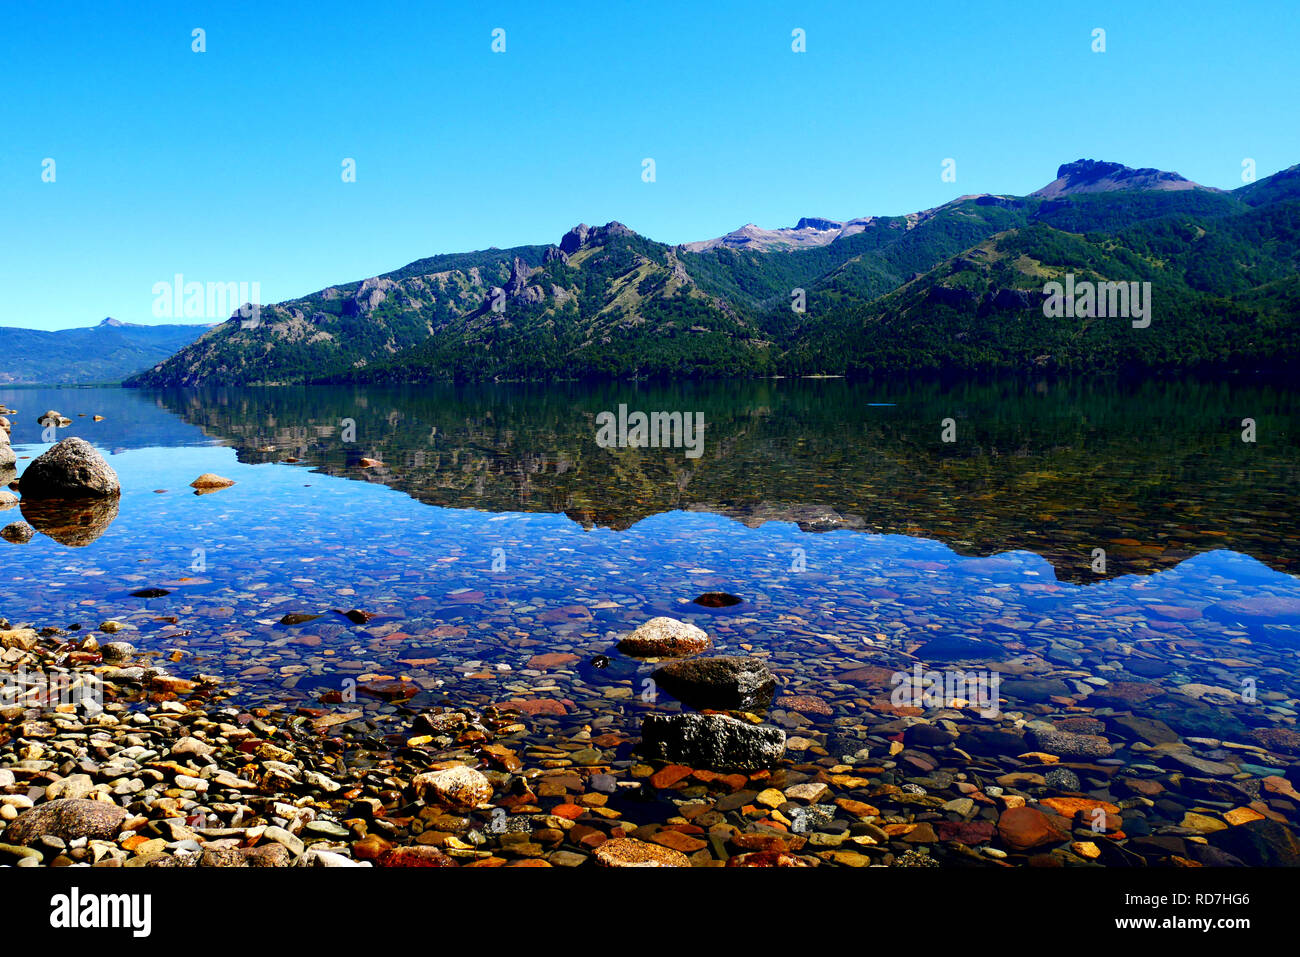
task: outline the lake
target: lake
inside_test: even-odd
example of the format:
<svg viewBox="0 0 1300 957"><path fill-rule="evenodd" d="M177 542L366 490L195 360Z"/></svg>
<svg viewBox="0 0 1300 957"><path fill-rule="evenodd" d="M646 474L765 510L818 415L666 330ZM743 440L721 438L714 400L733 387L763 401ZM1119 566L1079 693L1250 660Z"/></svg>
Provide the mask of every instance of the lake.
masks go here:
<svg viewBox="0 0 1300 957"><path fill-rule="evenodd" d="M0 542L0 613L14 623L92 629L110 618L127 626L123 636L182 675L219 675L223 703L308 713L343 702L364 713L374 753L352 755L359 767L381 760L396 723L432 706L512 707L528 718L510 746L572 766L598 766L633 783L642 773L636 746L644 717L685 708L650 676L658 664L619 654L617 639L657 615L703 627L716 653L760 657L779 682L774 702L753 711L788 734L782 774L805 781L838 778L837 792L886 807L878 824L899 841L914 833L941 858L987 844L1003 789L1125 805L1119 854L1155 855L1154 836L1173 835L1187 858L1202 852L1197 814L1245 808L1254 818L1290 815L1298 802L1279 784L1299 754L1300 563L1300 392L1252 382L997 379L860 383L831 379L715 383L411 388L315 387L152 392L116 389L3 389L20 466L47 448L35 419L49 408L73 419L56 437L81 436L100 449L123 483L117 507L6 510L0 524L25 517L39 532L26 546ZM621 447L598 441L600 415L677 412L704 422L700 446ZM997 678L987 715L963 701L899 699L900 675L956 673ZM708 793L703 783L686 781L682 799L620 791L610 803L638 825L662 822ZM419 688L408 700L354 694L367 683L397 678ZM851 818L822 828L828 849L864 832ZM235 480L234 487L199 495L188 484L207 471ZM742 599L722 608L693 603L715 591ZM908 804L909 786L943 801ZM961 804L975 781L986 806Z"/></svg>

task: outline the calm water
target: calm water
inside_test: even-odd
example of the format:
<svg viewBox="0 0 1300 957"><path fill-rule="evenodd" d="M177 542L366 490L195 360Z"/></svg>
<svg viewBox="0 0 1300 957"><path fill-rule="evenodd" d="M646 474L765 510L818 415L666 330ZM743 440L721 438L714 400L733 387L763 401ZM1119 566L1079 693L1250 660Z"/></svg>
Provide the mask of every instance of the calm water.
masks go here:
<svg viewBox="0 0 1300 957"><path fill-rule="evenodd" d="M1006 674L1190 684L1219 691L1156 700L1150 708L1184 733L1234 734L1295 719L1300 631L1296 494L1300 484L1300 404L1296 393L1246 384L995 383L855 385L833 380L656 387L252 389L150 393L121 390L1 390L20 458L44 451L36 416L53 407L74 420L59 436L82 435L102 450L123 481L119 507L68 515L25 514L44 533L23 547L0 543L0 615L38 625L126 621L135 645L173 658L173 671L222 674L240 701L303 703L369 675L409 676L425 690L413 703L540 702L537 735L603 726L633 734L645 710L679 707L671 699L642 700L648 666L611 651L619 635L657 613L701 623L722 652L763 654L791 692L822 696L832 715L773 714L815 748L877 701L881 686L872 669L994 661ZM689 459L681 449L599 448L595 417L624 403L632 410L704 413L704 454ZM187 485L203 471L234 478L235 487L199 497ZM688 602L713 589L740 595L744 603L714 612ZM1261 700L1250 708L1216 695L1240 690L1244 675L1260 682ZM534 654L572 653L575 661L529 668ZM355 607L376 616L362 627L333 612ZM278 623L287 612L323 616L295 627ZM1257 442L1242 442L1242 418L1255 419ZM144 587L171 591L155 600L130 596ZM956 441L942 441L943 419L953 419Z"/></svg>

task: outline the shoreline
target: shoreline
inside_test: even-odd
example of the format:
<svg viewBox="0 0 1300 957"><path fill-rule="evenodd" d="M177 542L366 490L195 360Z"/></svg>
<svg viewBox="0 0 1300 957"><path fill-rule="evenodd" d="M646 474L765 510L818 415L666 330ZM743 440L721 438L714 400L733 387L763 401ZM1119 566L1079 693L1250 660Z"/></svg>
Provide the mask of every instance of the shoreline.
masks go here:
<svg viewBox="0 0 1300 957"><path fill-rule="evenodd" d="M927 722L914 707L875 731L859 761L843 764L819 746L782 757L769 769L733 774L642 758L639 740L589 727L568 739L527 741L531 716L508 707L410 709L375 685L375 705L238 707L233 686L214 676L176 677L156 654L123 649L110 634L12 627L0 618L0 677L8 690L18 675L49 675L71 684L99 681L103 707L0 702L0 865L189 866L945 866L1227 864L1254 847L1263 857L1239 863L1285 863L1295 852L1296 771L1258 783L1161 775L1160 782L1126 779L1127 796L1099 799L1078 791L1079 776L1116 775L1115 763L1024 753L1024 768L984 780L978 758L955 748L958 727L978 713L948 706ZM1183 791L1191 807L1179 825L1143 838L1123 832L1128 809L1147 810ZM1059 738L1071 747L1090 737L1082 715ZM1224 831L1239 832L1241 840L1222 841Z"/></svg>

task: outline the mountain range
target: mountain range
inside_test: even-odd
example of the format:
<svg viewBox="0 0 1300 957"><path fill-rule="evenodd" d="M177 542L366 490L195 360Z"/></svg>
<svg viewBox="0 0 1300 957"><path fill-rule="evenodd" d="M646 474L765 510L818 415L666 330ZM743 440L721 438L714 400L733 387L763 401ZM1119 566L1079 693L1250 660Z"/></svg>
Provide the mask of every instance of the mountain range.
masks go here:
<svg viewBox="0 0 1300 957"><path fill-rule="evenodd" d="M0 385L58 384L62 385L115 383L157 364L191 343L211 327L204 325L137 325L107 317L93 327L51 331L0 327Z"/></svg>
<svg viewBox="0 0 1300 957"><path fill-rule="evenodd" d="M1027 196L968 194L932 209L901 216L804 217L794 227L768 230L750 224L718 238L673 246L653 241L618 223L573 227L557 243L432 256L387 273L263 307L257 325L233 316L126 383L139 386L371 382L870 374L896 371L963 370L1282 369L1300 356L1300 165L1230 191L1204 187L1171 172L1082 159L1059 167L1055 180ZM1151 325L1140 329L1122 318L1050 318L1044 314L1044 287L1067 278L1083 283L1150 283Z"/></svg>

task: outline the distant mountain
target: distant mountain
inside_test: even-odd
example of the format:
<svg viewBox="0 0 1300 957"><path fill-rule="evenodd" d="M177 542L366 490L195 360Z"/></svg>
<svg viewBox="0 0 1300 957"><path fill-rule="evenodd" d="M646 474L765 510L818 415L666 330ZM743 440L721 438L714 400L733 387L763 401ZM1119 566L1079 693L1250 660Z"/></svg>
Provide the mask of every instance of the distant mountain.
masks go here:
<svg viewBox="0 0 1300 957"><path fill-rule="evenodd" d="M257 327L235 316L175 356L131 380L136 385L194 385L206 382L261 384L350 379L490 378L503 372L518 379L573 374L645 375L692 370L721 374L762 361L768 347L753 319L699 288L672 248L640 237L620 223L598 227L576 226L554 246L529 246L432 257L379 277L325 289L303 298L263 307Z"/></svg>
<svg viewBox="0 0 1300 957"><path fill-rule="evenodd" d="M874 224L877 217L867 217L844 222L816 217L804 217L792 228L765 229L750 223L719 238L683 244L682 248L689 252L699 252L720 247L768 252L820 246L860 233Z"/></svg>
<svg viewBox="0 0 1300 957"><path fill-rule="evenodd" d="M1109 192L1121 190L1163 190L1208 189L1175 173L1150 168L1134 169L1118 163L1081 159L1059 167L1056 180L1030 195L1051 198L1082 193Z"/></svg>
<svg viewBox="0 0 1300 957"><path fill-rule="evenodd" d="M141 325L124 323L112 318L106 318L93 327L53 331L0 327L0 385L19 385L36 384L55 385L116 383L157 363L193 342L210 327L203 325Z"/></svg>
<svg viewBox="0 0 1300 957"><path fill-rule="evenodd" d="M266 307L257 326L235 317L128 383L149 386L362 381L531 380L879 372L894 369L1082 369L1282 366L1300 359L1292 288L1300 274L1300 178L1295 167L1231 192L1202 187L1174 173L1083 159L1060 166L1056 180L1029 196L968 195L919 213L838 220L805 216L794 227L768 230L750 224L718 239L668 247L618 224L574 227L557 244L436 256L386 274ZM1152 283L1154 326L1138 329L1121 320L1047 318L1043 313L1044 285L1073 274L1089 282Z"/></svg>

